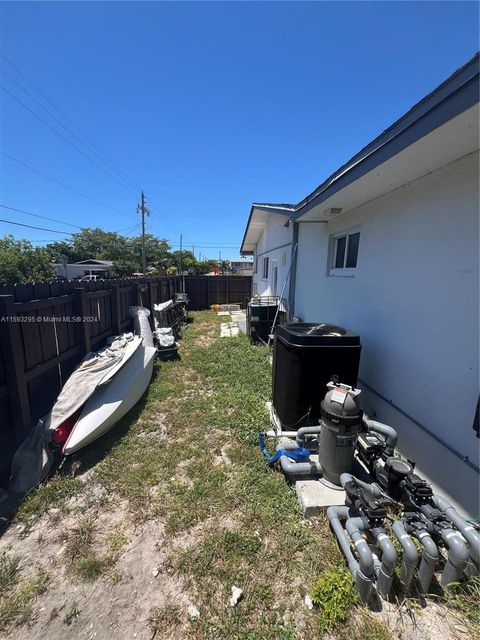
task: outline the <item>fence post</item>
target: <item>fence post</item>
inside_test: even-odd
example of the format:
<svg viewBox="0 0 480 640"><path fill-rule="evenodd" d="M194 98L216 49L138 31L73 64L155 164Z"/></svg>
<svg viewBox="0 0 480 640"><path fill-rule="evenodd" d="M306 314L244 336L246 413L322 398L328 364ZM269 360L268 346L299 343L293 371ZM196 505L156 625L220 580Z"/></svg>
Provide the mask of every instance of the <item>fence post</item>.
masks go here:
<svg viewBox="0 0 480 640"><path fill-rule="evenodd" d="M16 315L14 309L14 297L10 295L0 295L0 345L3 355L5 370L7 374L6 379L9 397L12 421L16 430L17 442L23 441L31 428L31 419L27 384L25 378L23 348L20 324L11 320Z"/></svg>
<svg viewBox="0 0 480 640"><path fill-rule="evenodd" d="M80 338L80 344L82 351L82 357L91 351L90 335L88 323L85 322L85 317L89 315L87 307L86 292L84 288L79 287L74 289L75 307L75 314L81 318L80 322L78 322Z"/></svg>
<svg viewBox="0 0 480 640"><path fill-rule="evenodd" d="M120 284L116 283L112 285L111 306L112 304L112 320L113 328L117 336L121 334L121 312L120 289Z"/></svg>

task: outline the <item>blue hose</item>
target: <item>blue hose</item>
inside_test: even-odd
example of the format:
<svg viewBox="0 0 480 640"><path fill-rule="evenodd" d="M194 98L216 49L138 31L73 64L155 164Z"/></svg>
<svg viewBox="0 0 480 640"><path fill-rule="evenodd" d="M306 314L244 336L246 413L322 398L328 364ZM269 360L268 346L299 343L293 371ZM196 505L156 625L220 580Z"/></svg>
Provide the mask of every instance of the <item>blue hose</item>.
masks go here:
<svg viewBox="0 0 480 640"><path fill-rule="evenodd" d="M308 449L299 447L292 450L282 449L277 450L273 457L270 453L265 443L265 432L259 432L259 446L262 453L270 466L273 466L283 455L297 462L305 462L309 460L310 452Z"/></svg>

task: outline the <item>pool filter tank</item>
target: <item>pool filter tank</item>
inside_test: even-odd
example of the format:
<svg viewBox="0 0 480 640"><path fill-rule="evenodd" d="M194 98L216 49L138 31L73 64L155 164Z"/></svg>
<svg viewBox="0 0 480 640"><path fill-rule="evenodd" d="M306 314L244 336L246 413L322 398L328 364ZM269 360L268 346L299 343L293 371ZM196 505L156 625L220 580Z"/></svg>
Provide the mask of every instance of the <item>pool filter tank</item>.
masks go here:
<svg viewBox="0 0 480 640"><path fill-rule="evenodd" d="M321 404L321 431L318 439L319 449L319 461L321 465L324 479L340 487L340 474L351 472L354 453L358 434L362 428L362 412L358 405L357 400L360 390L347 385L332 381L326 385L329 390Z"/></svg>

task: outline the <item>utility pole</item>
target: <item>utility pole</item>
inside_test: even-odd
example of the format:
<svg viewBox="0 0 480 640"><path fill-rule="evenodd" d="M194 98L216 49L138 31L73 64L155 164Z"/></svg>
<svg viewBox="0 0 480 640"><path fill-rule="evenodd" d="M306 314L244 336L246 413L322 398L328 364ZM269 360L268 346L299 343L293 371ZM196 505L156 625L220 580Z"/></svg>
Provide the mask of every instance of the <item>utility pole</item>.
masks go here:
<svg viewBox="0 0 480 640"><path fill-rule="evenodd" d="M181 279L182 285L182 292L183 294L185 289L184 285L183 266L183 236L184 235L180 234L180 273L182 280Z"/></svg>
<svg viewBox="0 0 480 640"><path fill-rule="evenodd" d="M146 274L146 260L145 237L145 215L150 216L150 211L146 208L145 203L145 198L143 190L141 192L141 204L137 208L137 212L141 212L142 219L141 223L142 233L142 270L144 277Z"/></svg>

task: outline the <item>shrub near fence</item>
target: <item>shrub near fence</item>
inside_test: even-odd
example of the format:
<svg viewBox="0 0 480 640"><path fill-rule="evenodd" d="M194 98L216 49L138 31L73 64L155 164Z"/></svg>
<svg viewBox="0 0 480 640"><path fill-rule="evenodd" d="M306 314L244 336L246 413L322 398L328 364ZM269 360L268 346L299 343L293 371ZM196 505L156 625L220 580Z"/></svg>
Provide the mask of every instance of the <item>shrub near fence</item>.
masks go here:
<svg viewBox="0 0 480 640"><path fill-rule="evenodd" d="M62 386L80 360L87 352L101 348L107 337L130 330L131 326L128 310L129 305L142 305L152 309L154 304L170 299L185 286L185 291L192 301L191 309L204 309L215 303L241 302L250 294L251 278L192 276L178 277L143 278L78 282L72 281L19 285L0 285L0 482L6 481L13 452L39 418L48 413ZM209 280L239 280L240 282L211 284Z"/></svg>

